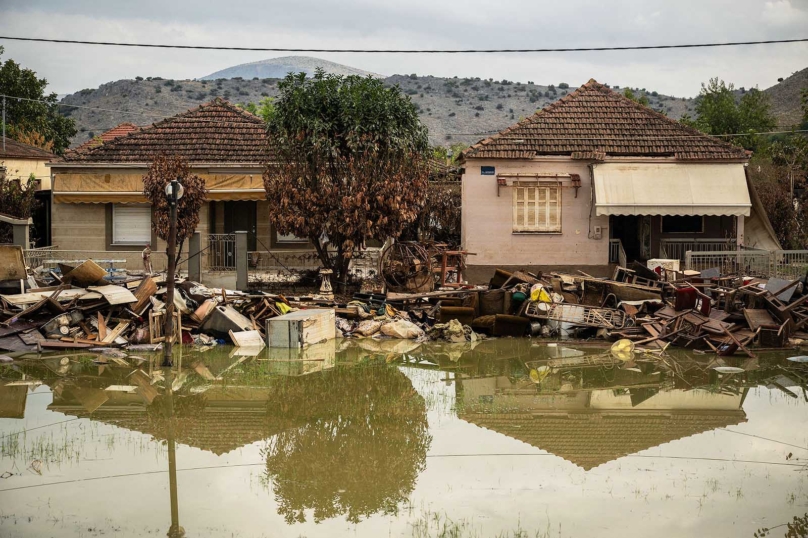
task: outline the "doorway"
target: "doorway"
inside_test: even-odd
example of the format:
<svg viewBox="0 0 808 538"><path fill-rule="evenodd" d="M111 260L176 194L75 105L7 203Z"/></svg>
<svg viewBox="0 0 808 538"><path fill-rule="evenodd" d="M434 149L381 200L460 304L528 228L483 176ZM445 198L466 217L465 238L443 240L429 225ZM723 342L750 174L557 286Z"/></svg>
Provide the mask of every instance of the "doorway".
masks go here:
<svg viewBox="0 0 808 538"><path fill-rule="evenodd" d="M613 239L620 239L628 261L638 261L643 263L650 258L651 245L650 224L650 217L646 216L624 215L612 215L610 218L610 237Z"/></svg>
<svg viewBox="0 0 808 538"><path fill-rule="evenodd" d="M257 201L226 201L224 204L224 233L231 234L240 231L248 231L248 251L257 251L256 244Z"/></svg>

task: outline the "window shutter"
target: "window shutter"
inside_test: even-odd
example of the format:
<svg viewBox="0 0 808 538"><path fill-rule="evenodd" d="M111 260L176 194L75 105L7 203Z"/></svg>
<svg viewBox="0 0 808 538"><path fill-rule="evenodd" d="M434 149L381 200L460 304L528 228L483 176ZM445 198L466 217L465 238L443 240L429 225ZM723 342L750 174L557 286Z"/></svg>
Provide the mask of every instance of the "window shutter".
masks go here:
<svg viewBox="0 0 808 538"><path fill-rule="evenodd" d="M527 231L540 232L561 232L561 188L553 186L540 186L538 187L513 187L513 232Z"/></svg>
<svg viewBox="0 0 808 538"><path fill-rule="evenodd" d="M561 230L561 224L560 187L548 188L548 220L547 227L548 231L556 232Z"/></svg>
<svg viewBox="0 0 808 538"><path fill-rule="evenodd" d="M118 244L146 244L151 242L151 207L148 205L131 205L113 204L113 243Z"/></svg>
<svg viewBox="0 0 808 538"><path fill-rule="evenodd" d="M525 191L528 189L522 188L514 188L514 200L513 204L514 212L514 220L513 227L514 231L521 231L525 229L525 221L526 223L525 214L526 210Z"/></svg>

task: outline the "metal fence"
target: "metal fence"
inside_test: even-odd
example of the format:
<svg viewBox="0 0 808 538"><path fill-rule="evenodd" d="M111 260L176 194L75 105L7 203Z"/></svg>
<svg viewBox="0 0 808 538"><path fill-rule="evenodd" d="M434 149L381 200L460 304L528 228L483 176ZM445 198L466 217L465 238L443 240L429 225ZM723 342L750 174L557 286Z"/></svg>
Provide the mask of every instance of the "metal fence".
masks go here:
<svg viewBox="0 0 808 538"><path fill-rule="evenodd" d="M31 268L36 268L43 265L44 260L48 259L53 257L52 253L58 249L58 246L50 246L24 250L24 257L26 265Z"/></svg>
<svg viewBox="0 0 808 538"><path fill-rule="evenodd" d="M726 252L735 249L736 239L662 239L660 242L660 257L667 259L677 259L681 261L685 261L685 255L687 251L702 252Z"/></svg>
<svg viewBox="0 0 808 538"><path fill-rule="evenodd" d="M685 255L685 268L700 271L712 268L718 268L723 274L740 273L751 276L770 278L796 279L804 276L808 273L808 250L778 250L774 251L754 250L741 250L739 251L704 252L687 251Z"/></svg>
<svg viewBox="0 0 808 538"><path fill-rule="evenodd" d="M236 271L236 247L235 234L208 234L208 245L206 253L207 269L211 271Z"/></svg>
<svg viewBox="0 0 808 538"><path fill-rule="evenodd" d="M84 261L91 259L104 268L110 270L118 269L143 270L141 251L99 251L77 250L61 250L56 247L46 247L41 249L28 249L24 251L25 260L29 267L33 268L42 267L47 270L57 268L59 263L70 265L75 265ZM151 255L152 267L153 271L165 271L167 267L167 257L165 251L153 251ZM187 264L182 264L180 270Z"/></svg>

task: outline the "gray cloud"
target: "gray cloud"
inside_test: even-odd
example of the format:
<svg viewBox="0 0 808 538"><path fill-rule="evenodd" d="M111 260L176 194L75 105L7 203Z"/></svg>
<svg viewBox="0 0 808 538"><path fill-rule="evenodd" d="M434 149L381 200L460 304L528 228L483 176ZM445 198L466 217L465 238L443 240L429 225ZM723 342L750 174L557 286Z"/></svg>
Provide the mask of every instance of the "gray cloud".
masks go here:
<svg viewBox="0 0 808 538"><path fill-rule="evenodd" d="M523 0L493 3L488 0L441 2L421 0L379 2L370 0L267 2L248 0L224 4L207 0L176 2L162 0L110 1L3 0L0 32L13 35L188 44L339 48L504 48L617 45L777 39L805 37L808 20L808 0L760 0L651 2L570 0L547 2ZM738 85L768 87L780 77L806 67L808 44L699 50L507 55L420 55L322 54L324 58L375 72L473 76L579 84L592 77L614 84L646 87L677 95L695 96L702 81L717 75ZM32 68L49 79L55 92L70 92L120 78L139 76L194 78L231 65L263 59L275 54L132 49L2 42L9 56Z"/></svg>

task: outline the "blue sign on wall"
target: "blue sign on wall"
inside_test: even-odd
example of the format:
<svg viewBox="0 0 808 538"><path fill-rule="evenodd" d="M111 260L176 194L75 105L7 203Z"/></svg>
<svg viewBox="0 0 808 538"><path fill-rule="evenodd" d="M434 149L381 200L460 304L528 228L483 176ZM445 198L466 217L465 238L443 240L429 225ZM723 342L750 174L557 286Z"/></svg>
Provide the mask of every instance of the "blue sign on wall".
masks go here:
<svg viewBox="0 0 808 538"><path fill-rule="evenodd" d="M495 167L493 166L481 166L481 175L495 175Z"/></svg>

